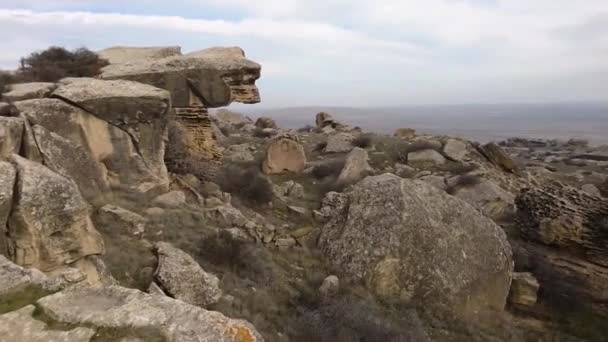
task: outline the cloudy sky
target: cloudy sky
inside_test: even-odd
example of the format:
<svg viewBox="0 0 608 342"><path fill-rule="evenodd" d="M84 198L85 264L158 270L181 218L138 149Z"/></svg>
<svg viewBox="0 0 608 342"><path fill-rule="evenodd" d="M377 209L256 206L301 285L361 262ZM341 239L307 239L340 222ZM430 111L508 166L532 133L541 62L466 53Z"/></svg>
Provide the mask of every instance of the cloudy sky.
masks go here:
<svg viewBox="0 0 608 342"><path fill-rule="evenodd" d="M20 56L51 45L100 49L115 45L151 46L156 45L180 45L185 52L212 46L241 46L247 53L248 57L264 65L260 84L264 106L336 105L341 106L392 106L414 104L516 103L567 101L608 101L608 0L171 0L0 0L0 29L3 34L0 56L0 68L14 68Z"/></svg>

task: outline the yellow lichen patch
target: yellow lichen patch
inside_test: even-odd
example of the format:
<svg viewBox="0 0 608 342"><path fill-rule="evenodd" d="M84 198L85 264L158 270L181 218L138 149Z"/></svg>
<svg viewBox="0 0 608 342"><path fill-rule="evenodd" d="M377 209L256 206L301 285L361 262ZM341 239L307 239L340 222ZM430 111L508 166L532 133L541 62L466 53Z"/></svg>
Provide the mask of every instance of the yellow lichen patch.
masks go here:
<svg viewBox="0 0 608 342"><path fill-rule="evenodd" d="M256 338L248 327L240 325L236 326L234 326L230 328L229 336L231 341L240 342L253 342L257 341L257 338Z"/></svg>

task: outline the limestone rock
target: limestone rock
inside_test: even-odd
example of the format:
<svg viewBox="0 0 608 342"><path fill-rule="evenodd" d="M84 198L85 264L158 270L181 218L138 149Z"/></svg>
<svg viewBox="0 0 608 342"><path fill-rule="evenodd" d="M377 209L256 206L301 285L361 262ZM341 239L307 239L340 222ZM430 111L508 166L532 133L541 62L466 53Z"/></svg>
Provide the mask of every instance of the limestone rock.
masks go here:
<svg viewBox="0 0 608 342"><path fill-rule="evenodd" d="M6 229L9 216L12 208L14 195L13 191L16 178L16 170L11 164L0 160L0 255L6 255L7 253Z"/></svg>
<svg viewBox="0 0 608 342"><path fill-rule="evenodd" d="M581 188L581 190L593 196L601 196L601 192L600 191L595 185L591 184L584 184Z"/></svg>
<svg viewBox="0 0 608 342"><path fill-rule="evenodd" d="M167 57L178 56L182 54L180 46L154 47L131 47L115 46L98 51L97 53L101 58L106 60L111 64L119 64L131 62L132 63L136 63L141 60L153 60L162 59Z"/></svg>
<svg viewBox="0 0 608 342"><path fill-rule="evenodd" d="M9 102L13 102L48 97L56 87L56 83L38 82L32 82L30 83L23 83L13 84L8 87L10 91L2 94L2 99Z"/></svg>
<svg viewBox="0 0 608 342"><path fill-rule="evenodd" d="M348 154L343 168L339 175L337 180L338 184L345 185L350 185L355 183L364 177L367 173L371 171L371 168L368 162L369 158L368 154L366 150L358 147L354 147Z"/></svg>
<svg viewBox="0 0 608 342"><path fill-rule="evenodd" d="M412 139L416 137L416 133L415 129L407 128L398 128L394 133L395 137L403 139L408 140Z"/></svg>
<svg viewBox="0 0 608 342"><path fill-rule="evenodd" d="M425 165L431 164L432 165L441 165L445 163L445 157L435 150L431 149L427 149L408 153L407 158L408 163L416 165L418 164Z"/></svg>
<svg viewBox="0 0 608 342"><path fill-rule="evenodd" d="M365 281L370 289L385 300L441 307L463 315L480 312L488 308L503 310L508 293L513 265L511 248L502 229L468 204L422 181L413 181L390 174L384 174L379 176L367 177L343 194L329 193L324 200L324 207L333 204L329 222L322 229L319 244L330 262L345 275L356 280Z"/></svg>
<svg viewBox="0 0 608 342"><path fill-rule="evenodd" d="M265 159L262 166L262 169L265 174L279 174L287 172L299 173L303 171L306 165L306 157L303 146L299 143L295 137L283 135L277 137L272 140L267 149Z"/></svg>
<svg viewBox="0 0 608 342"><path fill-rule="evenodd" d="M16 117L0 117L0 158L6 158L13 154L19 154L21 149L24 132L24 120Z"/></svg>
<svg viewBox="0 0 608 342"><path fill-rule="evenodd" d="M277 129L278 127L276 123L272 118L266 117L260 117L256 120L255 125L256 127L264 129L270 128L273 129Z"/></svg>
<svg viewBox="0 0 608 342"><path fill-rule="evenodd" d="M256 150L252 145L248 144L239 144L237 145L232 145L227 148L224 152L225 158L233 162L250 162L256 160L252 152Z"/></svg>
<svg viewBox="0 0 608 342"><path fill-rule="evenodd" d="M162 242L155 243L155 251L158 257L158 267L154 275L156 280L165 291L174 298L195 305L205 307L215 303L220 299L222 292L219 286L219 280L215 275L208 273L191 257L183 251L168 243Z"/></svg>
<svg viewBox="0 0 608 342"><path fill-rule="evenodd" d="M467 152L467 148L466 144L462 141L457 139L448 139L443 147L443 152L445 156L452 160L457 161L462 161L465 156L466 156Z"/></svg>
<svg viewBox="0 0 608 342"><path fill-rule="evenodd" d="M419 179L441 190L447 190L447 185L444 177L433 175L429 175L421 177Z"/></svg>
<svg viewBox="0 0 608 342"><path fill-rule="evenodd" d="M325 153L340 153L352 151L353 147L352 143L355 139L355 135L348 133L339 133L328 136L327 144L323 151Z"/></svg>
<svg viewBox="0 0 608 342"><path fill-rule="evenodd" d="M112 187L124 187L140 192L146 192L152 189L166 187L169 179L164 178L153 170L139 152L130 135L126 132L95 116L83 110L68 104L58 99L36 99L14 103L17 109L32 125L39 125L84 149L98 164L100 174L107 174L108 181ZM31 149L39 152L34 144ZM28 159L33 159L29 156L28 152Z"/></svg>
<svg viewBox="0 0 608 342"><path fill-rule="evenodd" d="M147 220L145 218L138 214L115 205L107 204L99 209L96 219L98 226L103 225L107 227L105 230L110 231L110 230L116 233L137 236L142 236L144 233Z"/></svg>
<svg viewBox="0 0 608 342"><path fill-rule="evenodd" d="M159 196L154 199L153 202L154 204L166 207L180 207L186 203L186 194L182 191L175 190Z"/></svg>
<svg viewBox="0 0 608 342"><path fill-rule="evenodd" d="M35 125L31 129L40 151L45 165L54 171L74 181L78 186L82 194L89 202L94 203L100 200L110 189L105 167L93 159L93 157L87 150L71 141L66 139L55 133L51 132L39 125Z"/></svg>
<svg viewBox="0 0 608 342"><path fill-rule="evenodd" d="M261 65L246 59L243 51L239 48L211 48L179 56L173 56L160 59L144 59L131 63L113 64L105 67L102 71L101 79L121 79L130 80L150 85L167 90L171 93L173 107L187 107L200 104L213 108L227 106L233 101L245 103L256 103L260 101L258 90L254 82L260 77Z"/></svg>
<svg viewBox="0 0 608 342"><path fill-rule="evenodd" d="M537 294L540 286L536 278L530 273L526 273L514 272L510 292L509 299L510 303L519 305L528 306L533 306L537 301Z"/></svg>
<svg viewBox="0 0 608 342"><path fill-rule="evenodd" d="M89 342L95 334L95 330L84 327L75 327L64 330L52 329L43 321L33 317L36 307L32 305L28 305L16 311L0 315L0 334L2 341L13 342L23 341L32 342Z"/></svg>
<svg viewBox="0 0 608 342"><path fill-rule="evenodd" d="M505 171L513 173L517 172L518 168L514 160L507 155L502 148L494 143L489 143L482 146L476 146L477 150L489 161L497 167Z"/></svg>
<svg viewBox="0 0 608 342"><path fill-rule="evenodd" d="M121 80L103 80L88 78L67 78L60 81L59 87L53 92L54 96L65 99L99 118L128 133L132 139L138 151L142 156L149 168L161 178L165 179L167 173L164 161L164 137L166 136L171 106L170 95L167 91L144 84Z"/></svg>
<svg viewBox="0 0 608 342"><path fill-rule="evenodd" d="M251 324L245 321L228 318L218 312L208 311L168 297L146 294L137 290L129 289L116 286L98 288L84 288L66 292L61 292L41 299L37 303L42 313L60 323L93 328L103 328L123 331L129 338L139 338L144 341L157 340L163 340L169 342L198 342L202 341L217 342L229 341L234 342L260 342L264 340Z"/></svg>
<svg viewBox="0 0 608 342"><path fill-rule="evenodd" d="M304 188L301 184L297 183L291 180L284 183L279 186L274 186L273 190L276 196L281 198L284 197L289 197L297 199L300 199L304 197Z"/></svg>
<svg viewBox="0 0 608 342"><path fill-rule="evenodd" d="M104 250L103 239L95 229L90 218L88 205L81 195L75 183L40 164L13 155L12 160L16 167L18 176L15 189L17 193L8 225L9 256L19 265L37 268L43 271L50 271L75 262L89 255L103 254Z"/></svg>
<svg viewBox="0 0 608 342"><path fill-rule="evenodd" d="M323 280L322 284L319 289L319 292L323 298L328 298L333 296L337 294L339 290L340 285L339 284L339 279L338 277L334 275L330 275Z"/></svg>
<svg viewBox="0 0 608 342"><path fill-rule="evenodd" d="M484 180L478 183L470 185L457 187L452 193L455 196L465 201L473 206L489 217L495 220L499 220L515 212L515 196L503 189L495 183L489 180Z"/></svg>

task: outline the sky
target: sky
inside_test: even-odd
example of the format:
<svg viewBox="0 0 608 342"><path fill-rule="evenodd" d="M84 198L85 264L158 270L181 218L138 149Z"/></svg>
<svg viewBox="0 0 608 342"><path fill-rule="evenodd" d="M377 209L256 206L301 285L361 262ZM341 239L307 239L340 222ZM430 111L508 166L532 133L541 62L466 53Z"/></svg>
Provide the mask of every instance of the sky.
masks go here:
<svg viewBox="0 0 608 342"><path fill-rule="evenodd" d="M304 106L392 106L430 104L517 103L608 101L608 0L171 0L0 0L0 30L3 34L0 52L0 69L14 69L20 57L52 45L74 48L85 46L94 50L118 45L147 46L180 45L184 53L212 46L241 46L248 57L262 65L262 77L258 82L264 107Z"/></svg>

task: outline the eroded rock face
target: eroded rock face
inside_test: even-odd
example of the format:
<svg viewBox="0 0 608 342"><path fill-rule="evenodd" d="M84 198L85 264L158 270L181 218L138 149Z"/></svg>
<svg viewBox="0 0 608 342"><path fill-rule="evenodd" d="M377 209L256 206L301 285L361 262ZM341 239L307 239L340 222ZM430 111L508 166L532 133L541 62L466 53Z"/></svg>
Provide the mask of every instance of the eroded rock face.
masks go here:
<svg viewBox="0 0 608 342"><path fill-rule="evenodd" d="M536 304L537 298L537 294L540 286L536 278L531 273L527 273L513 272L513 278L509 298L510 303L518 305L528 306L532 306Z"/></svg>
<svg viewBox="0 0 608 342"><path fill-rule="evenodd" d="M457 188L453 193L453 195L465 201L473 206L489 217L495 220L499 220L507 216L515 213L515 196L500 187L495 183L487 179L476 184Z"/></svg>
<svg viewBox="0 0 608 342"><path fill-rule="evenodd" d="M466 156L467 152L467 145L463 141L456 139L448 139L445 143L443 147L443 152L445 156L452 160L457 161L462 161L465 156Z"/></svg>
<svg viewBox="0 0 608 342"><path fill-rule="evenodd" d="M7 162L0 161L0 255L6 255L7 253L6 228L11 209L12 209L14 193L13 192L16 179L16 171L13 165Z"/></svg>
<svg viewBox="0 0 608 342"><path fill-rule="evenodd" d="M145 218L138 214L118 206L110 204L107 204L100 208L97 213L96 222L105 226L110 227L108 230L113 230L115 233L128 235L139 237L143 235L147 221Z"/></svg>
<svg viewBox="0 0 608 342"><path fill-rule="evenodd" d="M113 80L107 81L89 78L68 78L62 80L53 95L66 100L129 134L137 150L153 173L164 179L168 176L164 161L164 143L167 132L171 106L170 95L166 90L135 82L120 80Z"/></svg>
<svg viewBox="0 0 608 342"><path fill-rule="evenodd" d="M42 298L37 303L42 313L56 322L78 326L85 326L93 329L106 328L124 331L125 338L138 339L145 341L162 340L169 342L197 342L201 341L218 342L259 342L264 340L250 323L245 321L228 318L218 312L209 311L168 297L147 294L136 290L113 286L98 288L84 288L61 292Z"/></svg>
<svg viewBox="0 0 608 342"><path fill-rule="evenodd" d="M442 307L462 315L468 315L480 312L489 308L503 310L510 286L512 266L512 253L503 230L468 204L424 182L403 179L390 173L378 176L367 177L344 194L329 193L335 199L323 202L333 209L320 237L320 244L326 255L335 267L351 278L365 282L372 291L385 300Z"/></svg>
<svg viewBox="0 0 608 342"><path fill-rule="evenodd" d="M18 154L20 151L25 128L23 119L14 117L0 117L0 158L6 158L13 154Z"/></svg>
<svg viewBox="0 0 608 342"><path fill-rule="evenodd" d="M133 47L115 46L98 51L97 54L102 58L106 60L111 64L119 64L133 62L131 63L136 63L141 60L151 60L162 59L168 57L177 56L181 55L181 47L177 46L157 47Z"/></svg>
<svg viewBox="0 0 608 342"><path fill-rule="evenodd" d="M211 48L179 56L173 56L161 59L143 59L133 63L112 64L104 68L100 78L107 79L125 79L152 85L167 90L171 93L173 107L188 107L194 104L200 104L212 108L226 106L234 101L245 103L256 103L260 101L258 90L254 82L260 77L261 65L246 59L243 51L239 48Z"/></svg>
<svg viewBox="0 0 608 342"><path fill-rule="evenodd" d="M158 267L155 273L155 278L159 285L172 297L194 305L205 307L218 301L222 295L222 291L219 287L219 280L215 275L205 272L197 262L185 252L168 243L160 242L155 244L155 251L158 257Z"/></svg>
<svg viewBox="0 0 608 342"><path fill-rule="evenodd" d="M9 91L2 94L2 99L6 101L13 102L26 100L40 98L48 97L56 87L56 83L40 82L32 82L30 83L23 83L13 84L8 87Z"/></svg>
<svg viewBox="0 0 608 342"><path fill-rule="evenodd" d="M279 174L289 172L299 173L304 170L307 160L303 146L298 142L297 137L284 135L276 138L270 143L267 149L265 159L262 166L262 169L265 174Z"/></svg>
<svg viewBox="0 0 608 342"><path fill-rule="evenodd" d="M15 188L16 194L8 224L8 254L17 264L27 267L37 268L43 271L51 271L77 261L89 255L101 254L104 252L103 239L95 229L90 218L88 205L81 195L76 184L72 181L54 172L41 164L30 161L13 154L12 161L16 168L18 175Z"/></svg>

